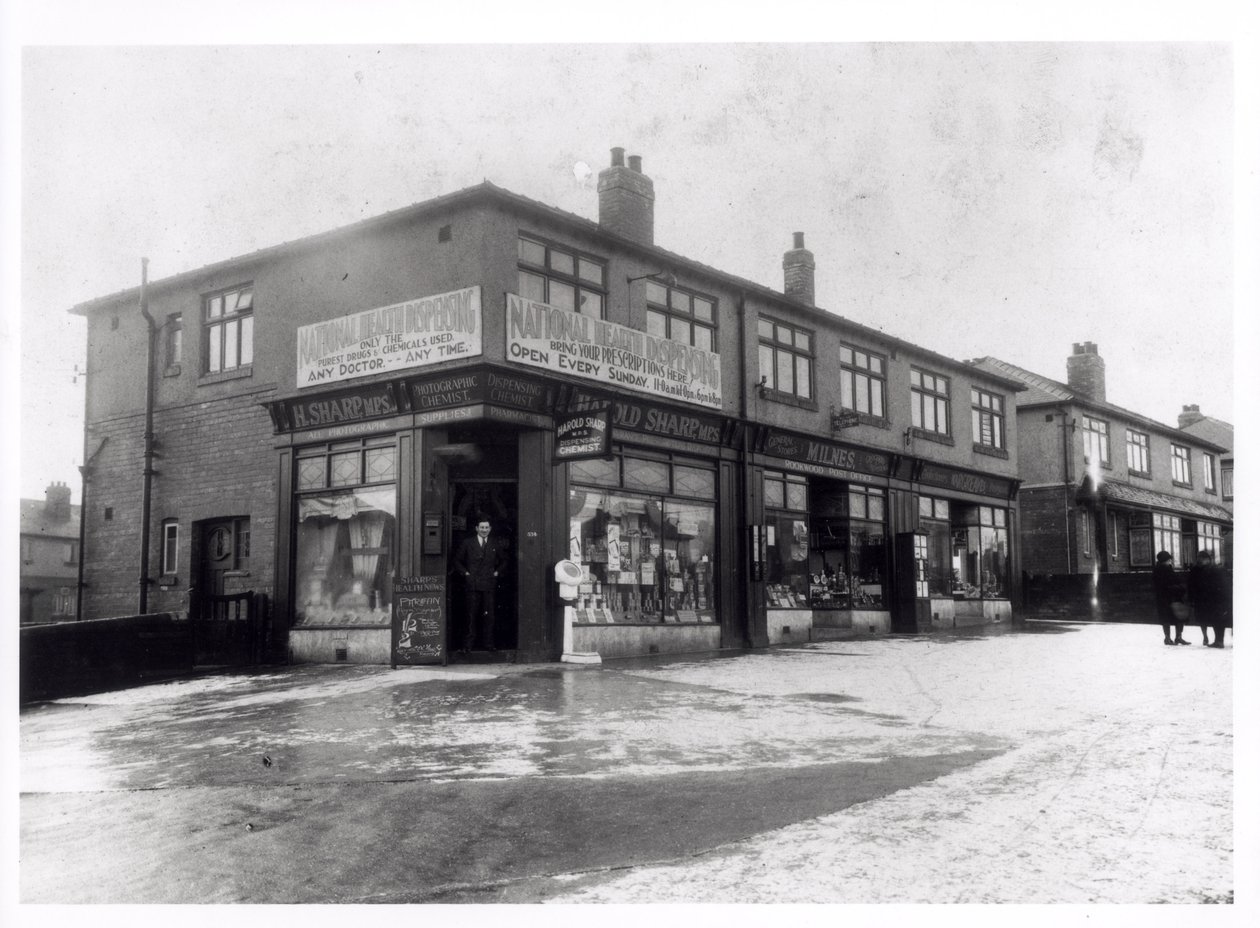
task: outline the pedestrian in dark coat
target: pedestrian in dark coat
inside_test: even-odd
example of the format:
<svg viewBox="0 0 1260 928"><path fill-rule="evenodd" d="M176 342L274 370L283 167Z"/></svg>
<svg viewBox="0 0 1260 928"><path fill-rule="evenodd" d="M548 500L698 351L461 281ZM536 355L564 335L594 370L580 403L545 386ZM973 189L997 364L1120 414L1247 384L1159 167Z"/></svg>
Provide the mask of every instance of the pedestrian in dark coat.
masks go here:
<svg viewBox="0 0 1260 928"><path fill-rule="evenodd" d="M486 516L478 516L474 535L463 540L454 556L454 570L464 585L466 608L466 622L464 631L463 650L468 651L480 645L487 650L494 650L495 595L499 577L505 566L506 556L498 540L491 538L491 523Z"/></svg>
<svg viewBox="0 0 1260 928"><path fill-rule="evenodd" d="M1190 603L1194 610L1196 623L1200 625L1204 644L1217 648L1224 648L1224 629L1229 619L1229 613L1232 606L1232 591L1224 570L1215 564L1212 552L1201 549L1196 558L1196 562L1189 572L1187 586ZM1211 625L1215 637L1209 645L1207 629Z"/></svg>
<svg viewBox="0 0 1260 928"><path fill-rule="evenodd" d="M1174 603L1179 603L1183 600L1184 590L1173 568L1172 555L1166 551L1160 551L1157 556L1153 573L1153 585L1157 618L1163 628L1165 645L1190 645L1183 638L1184 623L1178 618L1174 611ZM1171 630L1175 626L1175 640L1171 635Z"/></svg>

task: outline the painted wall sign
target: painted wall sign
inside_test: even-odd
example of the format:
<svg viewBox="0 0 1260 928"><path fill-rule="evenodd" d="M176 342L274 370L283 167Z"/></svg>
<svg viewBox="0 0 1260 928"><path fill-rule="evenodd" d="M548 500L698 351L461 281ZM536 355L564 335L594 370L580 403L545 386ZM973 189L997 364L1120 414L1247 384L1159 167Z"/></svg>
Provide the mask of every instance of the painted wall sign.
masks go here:
<svg viewBox="0 0 1260 928"><path fill-rule="evenodd" d="M1007 499L1011 497L1012 484L1010 480L962 471L955 470L937 465L923 463L918 479L921 483L974 494Z"/></svg>
<svg viewBox="0 0 1260 928"><path fill-rule="evenodd" d="M443 575L426 576L396 578L394 583L391 637L391 665L446 663L445 579Z"/></svg>
<svg viewBox="0 0 1260 928"><path fill-rule="evenodd" d="M847 471L880 476L888 476L891 458L886 454L771 430L767 434L760 450L766 454L802 464L842 471Z"/></svg>
<svg viewBox="0 0 1260 928"><path fill-rule="evenodd" d="M441 377L412 380L407 385L407 398L413 411L423 412L485 402L534 413L550 415L551 401L548 388L542 384L526 378L489 370L473 370Z"/></svg>
<svg viewBox="0 0 1260 928"><path fill-rule="evenodd" d="M721 408L721 366L719 354L689 346L614 323L599 320L508 293L506 306L507 358L511 362L696 405Z"/></svg>
<svg viewBox="0 0 1260 928"><path fill-rule="evenodd" d="M297 328L297 388L304 388L366 376L427 366L455 358L473 357L482 355L482 311L480 286L464 289L361 312Z"/></svg>
<svg viewBox="0 0 1260 928"><path fill-rule="evenodd" d="M555 459L572 460L608 457L611 453L612 415L611 408L600 411L579 412L557 420L554 454Z"/></svg>

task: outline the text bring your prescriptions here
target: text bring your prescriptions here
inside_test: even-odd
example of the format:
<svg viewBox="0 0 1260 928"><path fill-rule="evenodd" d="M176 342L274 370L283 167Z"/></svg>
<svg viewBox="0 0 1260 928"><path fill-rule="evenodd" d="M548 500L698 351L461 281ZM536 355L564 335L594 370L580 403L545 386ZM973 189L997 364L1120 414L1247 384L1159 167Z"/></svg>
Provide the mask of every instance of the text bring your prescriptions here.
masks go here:
<svg viewBox="0 0 1260 928"><path fill-rule="evenodd" d="M658 396L714 408L721 408L721 367L719 354L590 317L507 293L507 353L509 361Z"/></svg>
<svg viewBox="0 0 1260 928"><path fill-rule="evenodd" d="M481 289L475 286L452 292L431 296L349 315L324 322L299 327L297 333L297 384L299 388L341 381L372 374L423 367L456 358L480 356L482 352Z"/></svg>

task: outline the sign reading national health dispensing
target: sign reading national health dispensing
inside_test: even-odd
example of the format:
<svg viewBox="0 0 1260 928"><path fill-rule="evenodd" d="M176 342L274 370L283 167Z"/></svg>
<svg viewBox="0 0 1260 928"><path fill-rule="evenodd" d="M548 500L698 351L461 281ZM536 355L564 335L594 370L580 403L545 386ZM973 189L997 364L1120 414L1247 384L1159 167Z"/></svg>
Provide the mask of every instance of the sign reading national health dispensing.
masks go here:
<svg viewBox="0 0 1260 928"><path fill-rule="evenodd" d="M424 367L455 358L474 357L482 354L482 323L480 286L465 289L370 310L311 325L299 327L297 331L297 387L302 388L387 372Z"/></svg>
<svg viewBox="0 0 1260 928"><path fill-rule="evenodd" d="M721 367L719 354L616 324L592 318L567 310L507 294L506 319L508 361L675 400L715 408L721 408Z"/></svg>

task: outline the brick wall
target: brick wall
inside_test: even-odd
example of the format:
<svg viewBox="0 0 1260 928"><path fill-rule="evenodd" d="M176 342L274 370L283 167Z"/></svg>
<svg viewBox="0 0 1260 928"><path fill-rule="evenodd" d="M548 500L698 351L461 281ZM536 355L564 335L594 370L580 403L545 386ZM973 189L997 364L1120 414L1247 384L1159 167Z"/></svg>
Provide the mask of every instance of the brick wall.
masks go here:
<svg viewBox="0 0 1260 928"><path fill-rule="evenodd" d="M276 518L274 438L269 417L259 404L274 392L265 389L200 403L155 410L156 459L151 498L150 575L156 582L161 570L162 523L169 518L180 525L176 580L166 590L150 585L147 611L185 614L188 607L187 589L193 585L192 545L198 521L224 517L249 517L251 530L250 588L272 596ZM143 415L132 415L92 424L89 431L89 447L109 438L97 459L88 489L84 553L84 619L134 614L138 607L141 517ZM112 519L105 519L106 508L112 508Z"/></svg>
<svg viewBox="0 0 1260 928"><path fill-rule="evenodd" d="M1060 488L1041 488L1019 491L1021 534L1020 538L1022 571L1032 575L1064 573L1067 569L1067 556L1064 539L1065 526L1064 505L1064 489ZM1079 517L1073 508L1073 521Z"/></svg>

